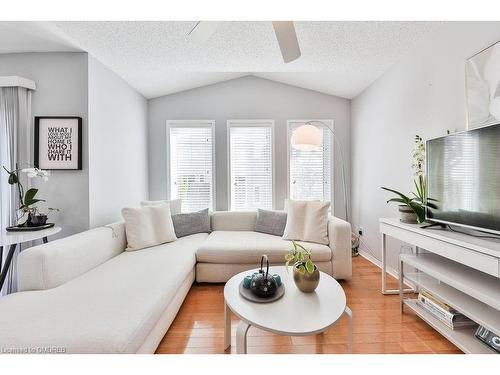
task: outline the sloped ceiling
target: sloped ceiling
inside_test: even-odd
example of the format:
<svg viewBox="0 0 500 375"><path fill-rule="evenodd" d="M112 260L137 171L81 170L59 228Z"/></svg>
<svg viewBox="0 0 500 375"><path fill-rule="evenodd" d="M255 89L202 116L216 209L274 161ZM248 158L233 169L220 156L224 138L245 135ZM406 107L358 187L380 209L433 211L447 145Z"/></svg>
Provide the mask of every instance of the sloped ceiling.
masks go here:
<svg viewBox="0 0 500 375"><path fill-rule="evenodd" d="M49 22L6 22L0 22L0 54L5 53L42 52L49 52L68 51L72 52L79 51L83 51L73 42L68 40L58 27Z"/></svg>
<svg viewBox="0 0 500 375"><path fill-rule="evenodd" d="M8 46L0 36L0 52L12 51L18 45L26 49L32 48L56 50L82 50L87 51L122 77L146 97L151 98L206 85L251 74L265 78L351 99L360 93L418 43L424 40L440 27L441 23L425 22L295 22L299 42L302 53L301 59L284 65L270 21L223 22L209 40L203 43L196 42L187 37L196 21L176 22L80 22L39 22L37 27L43 27L45 34L31 35L38 38L50 36L45 44L19 41ZM0 35L3 28L0 22Z"/></svg>

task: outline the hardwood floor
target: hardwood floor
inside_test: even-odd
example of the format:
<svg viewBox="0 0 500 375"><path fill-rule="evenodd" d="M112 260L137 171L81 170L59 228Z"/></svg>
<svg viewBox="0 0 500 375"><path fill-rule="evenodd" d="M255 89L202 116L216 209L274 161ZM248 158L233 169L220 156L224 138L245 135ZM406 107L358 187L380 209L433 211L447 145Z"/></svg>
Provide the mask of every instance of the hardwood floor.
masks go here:
<svg viewBox="0 0 500 375"><path fill-rule="evenodd" d="M361 257L353 258L353 277L351 281L341 282L347 297L347 302L353 313L353 353L462 353L458 349L414 314L405 310L402 316L399 311L399 296L383 296L380 292L380 269ZM160 343L156 353L199 353L210 354L235 353L235 335L238 319L232 315L232 345L225 353L223 349L223 284L194 284L169 330ZM299 337L280 336L252 327L249 332L248 345L248 353L347 353L348 332L347 317L342 317L336 325L322 335ZM389 287L396 288L396 280L389 278Z"/></svg>

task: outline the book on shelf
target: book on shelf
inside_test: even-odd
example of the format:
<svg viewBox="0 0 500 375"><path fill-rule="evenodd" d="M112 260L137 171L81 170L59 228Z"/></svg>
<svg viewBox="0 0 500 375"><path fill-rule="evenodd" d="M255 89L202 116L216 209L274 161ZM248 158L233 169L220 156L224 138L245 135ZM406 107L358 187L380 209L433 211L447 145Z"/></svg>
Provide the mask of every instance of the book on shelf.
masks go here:
<svg viewBox="0 0 500 375"><path fill-rule="evenodd" d="M431 301L435 304L439 306L445 310L451 313L457 313L457 311L445 303L443 302L427 291L422 291L421 294L426 298Z"/></svg>
<svg viewBox="0 0 500 375"><path fill-rule="evenodd" d="M447 326L452 329L463 328L468 327L472 327L477 325L476 323L467 317L444 303L429 293L425 292L418 295L417 301L418 305L425 309L428 312Z"/></svg>

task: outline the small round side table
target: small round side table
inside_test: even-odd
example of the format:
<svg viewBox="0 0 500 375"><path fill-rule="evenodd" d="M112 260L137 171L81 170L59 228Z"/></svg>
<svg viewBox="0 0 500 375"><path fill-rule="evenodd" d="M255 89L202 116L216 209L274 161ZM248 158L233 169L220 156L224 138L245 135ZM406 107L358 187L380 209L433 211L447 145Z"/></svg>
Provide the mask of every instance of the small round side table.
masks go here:
<svg viewBox="0 0 500 375"><path fill-rule="evenodd" d="M47 237L51 236L61 231L61 227L56 226L46 229L34 231L14 232L7 232L4 228L0 232L0 291L2 288L5 280L17 246L23 243L42 239L43 243L47 243L48 241ZM3 248L9 246L10 246L6 258L5 265L2 266L3 252Z"/></svg>

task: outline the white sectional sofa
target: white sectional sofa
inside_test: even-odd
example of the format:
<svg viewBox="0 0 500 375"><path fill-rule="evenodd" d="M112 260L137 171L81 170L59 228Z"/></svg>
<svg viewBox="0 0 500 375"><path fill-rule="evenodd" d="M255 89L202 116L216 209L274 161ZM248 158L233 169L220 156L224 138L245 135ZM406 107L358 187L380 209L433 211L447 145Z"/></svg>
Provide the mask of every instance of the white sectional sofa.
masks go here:
<svg viewBox="0 0 500 375"><path fill-rule="evenodd" d="M258 267L262 253L268 255L270 263L274 265L283 265L285 253L291 248L290 241L284 240L280 237L254 231L256 216L256 212L227 212L221 211L212 213L211 218L211 224L212 232L207 239L199 248L196 253L197 262L196 269L196 281L201 282L224 282L234 275L245 270ZM351 259L351 231L350 224L338 218L330 217L328 226L329 240L329 246L315 243L305 243L312 252L313 259L320 270L338 279L350 279L352 271Z"/></svg>
<svg viewBox="0 0 500 375"><path fill-rule="evenodd" d="M153 353L175 317L193 282L223 282L238 272L256 267L262 254L267 254L272 264L283 264L284 255L290 247L290 243L276 236L254 232L256 213L216 212L211 215L212 233L203 233L186 236L173 242L133 252L125 251L126 241L124 223L117 223L98 228L28 249L21 253L18 260L19 292L0 298L0 353L19 352L111 353ZM305 243L312 251L314 260L321 270L339 279L350 279L351 273L350 224L331 216L328 227L330 246Z"/></svg>

